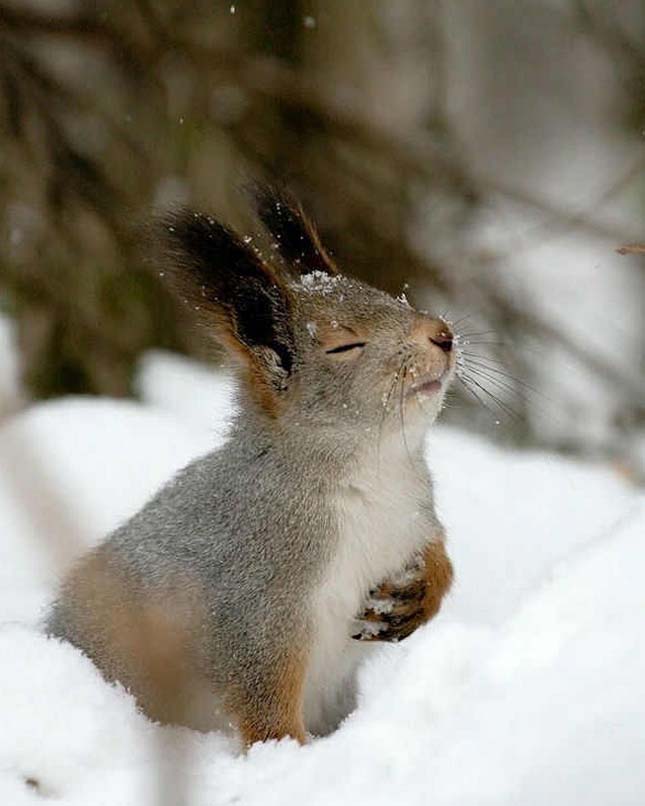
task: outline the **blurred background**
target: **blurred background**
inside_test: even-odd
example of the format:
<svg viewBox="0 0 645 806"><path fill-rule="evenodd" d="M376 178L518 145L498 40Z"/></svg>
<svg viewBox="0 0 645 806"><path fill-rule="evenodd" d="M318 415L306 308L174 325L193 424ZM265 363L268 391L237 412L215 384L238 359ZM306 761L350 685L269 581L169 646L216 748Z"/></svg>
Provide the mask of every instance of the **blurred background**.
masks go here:
<svg viewBox="0 0 645 806"><path fill-rule="evenodd" d="M451 319L462 334L469 366L445 418L500 441L602 458L637 480L645 480L645 246L645 100L645 5L639 0L460 0L235 0L129 0L0 0L0 342L17 344L17 356L0 350L0 419L34 399L74 394L125 396L136 394L132 378L144 352L159 347L218 362L167 295L141 244L140 224L156 209L184 202L210 211L253 234L240 187L255 177L284 181L301 197L342 268Z"/></svg>

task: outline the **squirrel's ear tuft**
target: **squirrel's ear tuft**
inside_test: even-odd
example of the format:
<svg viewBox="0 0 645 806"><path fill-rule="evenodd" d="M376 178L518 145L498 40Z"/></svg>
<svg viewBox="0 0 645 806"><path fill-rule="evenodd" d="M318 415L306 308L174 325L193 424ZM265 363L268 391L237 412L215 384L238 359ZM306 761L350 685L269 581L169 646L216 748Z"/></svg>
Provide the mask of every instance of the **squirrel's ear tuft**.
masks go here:
<svg viewBox="0 0 645 806"><path fill-rule="evenodd" d="M333 261L322 245L315 228L304 212L301 206L287 191L266 185L256 184L249 189L258 215L265 227L275 240L277 250L290 268L300 274L318 271L333 275L339 273Z"/></svg>
<svg viewBox="0 0 645 806"><path fill-rule="evenodd" d="M162 272L179 298L197 312L199 318L222 344L242 359L253 372L253 383L267 385L277 392L285 389L294 364L294 347L288 291L277 275L232 231L208 215L183 209L165 215L157 222L156 235L161 242L164 262Z"/></svg>

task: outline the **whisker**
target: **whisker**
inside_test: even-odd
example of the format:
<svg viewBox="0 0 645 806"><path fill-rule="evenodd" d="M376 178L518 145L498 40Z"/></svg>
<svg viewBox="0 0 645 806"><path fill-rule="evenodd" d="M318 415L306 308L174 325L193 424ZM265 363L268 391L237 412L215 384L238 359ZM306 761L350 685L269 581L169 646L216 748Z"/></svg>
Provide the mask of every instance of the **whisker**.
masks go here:
<svg viewBox="0 0 645 806"><path fill-rule="evenodd" d="M393 392L395 391L396 385L398 381L399 375L403 365L405 357L401 365L394 374L392 380L388 393L383 402L383 408L384 412L387 412Z"/></svg>
<svg viewBox="0 0 645 806"><path fill-rule="evenodd" d="M467 338L476 337L487 335L498 335L497 331L491 330L485 330L487 331L472 332L468 332L464 333L460 332L456 332L457 339L459 340Z"/></svg>
<svg viewBox="0 0 645 806"><path fill-rule="evenodd" d="M405 360L402 369L402 375L400 383L399 402L399 410L401 422L402 436L405 449L411 464L414 464L409 448L405 431L404 402L405 380L408 369L408 360Z"/></svg>
<svg viewBox="0 0 645 806"><path fill-rule="evenodd" d="M548 407L544 405L542 401L552 404L554 402L545 396L538 393L519 389L508 382L492 375L488 374L487 370L480 367L469 367L469 371L492 384L498 389L514 396L518 401L525 405L529 404L537 412L546 417L552 416L553 412L551 405Z"/></svg>
<svg viewBox="0 0 645 806"><path fill-rule="evenodd" d="M458 325L462 322L466 321L468 319L473 318L471 317L475 315L471 313L461 317L453 322L449 322L453 329L456 329Z"/></svg>
<svg viewBox="0 0 645 806"><path fill-rule="evenodd" d="M520 389L518 389L510 383L492 375L488 374L488 372L480 367L469 367L469 371L473 374L482 378L494 385L499 389L514 395L523 403L533 402L526 392Z"/></svg>
<svg viewBox="0 0 645 806"><path fill-rule="evenodd" d="M407 440L405 422L405 381L408 373L412 368L411 356L407 356L402 371L402 375L400 387L400 392L399 403L401 422L402 436L406 452L412 468L415 474L424 485L427 480L424 476L418 465L415 461L413 456L409 448L409 444Z"/></svg>
<svg viewBox="0 0 645 806"><path fill-rule="evenodd" d="M382 431L388 412L389 405L394 392L403 367L408 357L404 354L403 358L400 365L394 374L389 389L383 401L383 406L382 413L380 418L377 436L378 443L377 446L377 473L380 474L380 451L382 439Z"/></svg>
<svg viewBox="0 0 645 806"><path fill-rule="evenodd" d="M502 401L495 395L487 389L473 377L469 375L468 381L473 384L483 393L492 399L496 405L510 417L514 420L521 421L519 413L506 403Z"/></svg>
<svg viewBox="0 0 645 806"><path fill-rule="evenodd" d="M489 362L495 361L485 356L462 351L462 355L466 356L465 365L469 366L473 365L482 367L494 373L505 377L517 384L524 387L548 402L554 402L546 396L539 390L523 380L513 375L506 370L501 362L494 362L502 366L491 366Z"/></svg>
<svg viewBox="0 0 645 806"><path fill-rule="evenodd" d="M478 366L493 373L504 377L513 382L526 387L537 394L539 394L538 390L531 387L521 379L508 372L503 364L492 364L484 358L472 354L464 353L466 360L461 362L466 367L474 366Z"/></svg>
<svg viewBox="0 0 645 806"><path fill-rule="evenodd" d="M467 350L462 349L462 353L471 357L478 358L503 366L505 366L503 362L499 359L495 358L495 356L488 354L473 353Z"/></svg>
<svg viewBox="0 0 645 806"><path fill-rule="evenodd" d="M391 383L388 391L382 403L382 411L379 420L379 425L377 435L377 475L380 475L380 454L382 439L382 432L386 417L390 398L396 381L396 376L394 376Z"/></svg>
<svg viewBox="0 0 645 806"><path fill-rule="evenodd" d="M512 348L509 342L500 340L496 341L486 340L473 340L470 338L457 338L455 343L459 346L464 346L468 347L472 346L481 347L502 347L508 349Z"/></svg>
<svg viewBox="0 0 645 806"><path fill-rule="evenodd" d="M496 415L484 401L470 385L465 378L460 375L456 375L457 379L461 382L464 387L478 402L494 419L496 424L500 422L499 421Z"/></svg>

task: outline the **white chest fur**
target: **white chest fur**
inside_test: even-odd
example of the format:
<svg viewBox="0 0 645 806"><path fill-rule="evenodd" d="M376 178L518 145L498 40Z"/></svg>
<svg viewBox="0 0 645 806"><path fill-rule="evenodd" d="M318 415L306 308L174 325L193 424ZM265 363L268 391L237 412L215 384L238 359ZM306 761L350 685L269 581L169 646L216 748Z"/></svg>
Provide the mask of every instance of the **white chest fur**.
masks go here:
<svg viewBox="0 0 645 806"><path fill-rule="evenodd" d="M396 574L432 537L433 526L428 517L431 490L429 478L412 465L408 455L383 458L380 462L369 464L340 488L335 502L340 530L339 545L313 600L314 641L311 652L305 689L305 721L308 730L315 733L327 733L353 705L353 680L357 663L377 647L379 643L359 642L350 637L360 629L354 619L364 605L368 591L383 580Z"/></svg>

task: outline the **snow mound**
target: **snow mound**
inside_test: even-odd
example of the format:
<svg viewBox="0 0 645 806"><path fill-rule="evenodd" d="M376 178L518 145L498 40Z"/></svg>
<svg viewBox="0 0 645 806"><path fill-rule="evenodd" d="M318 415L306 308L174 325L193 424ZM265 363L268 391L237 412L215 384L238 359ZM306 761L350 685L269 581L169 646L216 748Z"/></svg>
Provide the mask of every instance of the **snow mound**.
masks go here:
<svg viewBox="0 0 645 806"><path fill-rule="evenodd" d="M361 670L359 707L334 734L301 747L289 740L257 745L244 757L236 744L220 735L154 725L137 712L132 698L122 688L106 685L92 664L71 646L43 637L34 625L58 578L81 551L133 512L174 471L221 440L231 409L231 384L225 377L175 357L155 353L145 360L138 380L143 403L72 398L35 406L0 427L0 803L17 806L53 799L65 806L157 806L239 804L382 804L431 802L435 804L642 804L645 799L645 642L641 623L645 606L645 497L606 468L587 466L546 454L505 452L471 436L438 426L429 438L428 459L435 472L440 509L446 525L458 581L440 616L401 645L387 646Z"/></svg>

